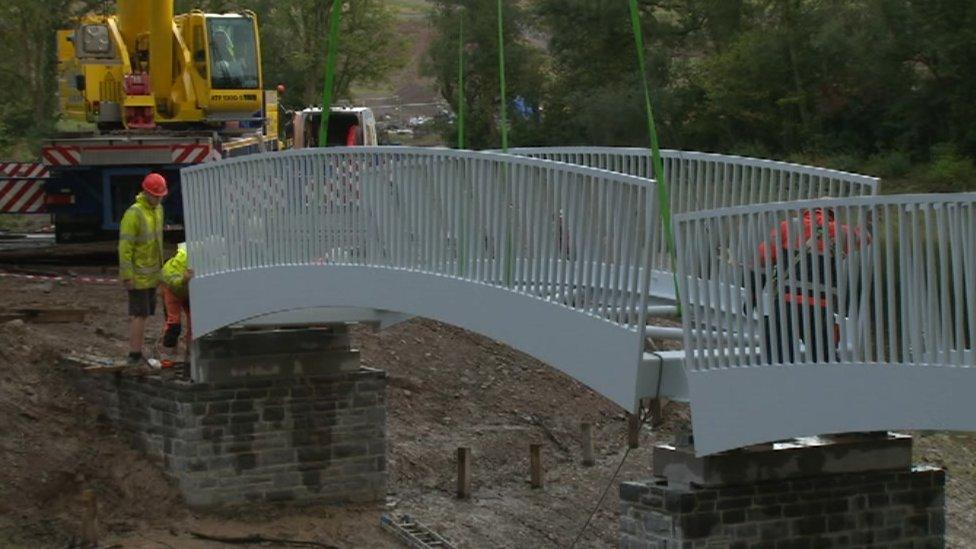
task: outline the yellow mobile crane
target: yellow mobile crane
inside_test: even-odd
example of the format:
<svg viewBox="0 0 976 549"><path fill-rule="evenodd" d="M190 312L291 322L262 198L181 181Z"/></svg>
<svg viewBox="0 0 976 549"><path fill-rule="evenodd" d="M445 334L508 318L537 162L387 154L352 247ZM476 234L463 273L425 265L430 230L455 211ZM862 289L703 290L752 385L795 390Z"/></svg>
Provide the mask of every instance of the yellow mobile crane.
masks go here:
<svg viewBox="0 0 976 549"><path fill-rule="evenodd" d="M96 124L100 133L52 137L40 149L44 164L11 165L0 162L0 213L53 213L58 241L85 240L114 236L119 221L147 172L159 172L167 178L171 192L166 209L168 227L179 229L183 222L180 169L192 164L282 149L287 143L297 147L318 145L311 135L322 112L311 109L289 114L281 122L311 137L294 140L288 135L279 136L279 92L263 90L259 29L256 15L249 11L215 14L197 10L174 16L173 0L117 0L117 12L110 15L90 14L83 17L76 28L58 31L59 95L63 117ZM376 145L375 123L370 109L333 109L329 124L329 145ZM45 171L49 177L31 176Z"/></svg>
<svg viewBox="0 0 976 549"><path fill-rule="evenodd" d="M119 220L139 188L139 182L149 171L163 174L170 184L171 198L166 202L167 225L178 229L183 221L179 170L187 165L279 149L277 91L263 91L258 23L254 12L213 14L197 10L174 16L173 0L118 0L116 14L83 16L74 29L57 31L61 114L67 118L96 124L99 132L54 137L43 144L41 154L50 176L43 182L43 207L36 210L54 215L57 240L82 240L114 236Z"/></svg>
<svg viewBox="0 0 976 549"><path fill-rule="evenodd" d="M260 41L256 14L249 11L230 14L210 14L197 10L174 16L172 0L118 0L117 15L86 15L75 29L58 31L58 48L61 73L62 112L70 118L96 123L103 129L145 129L161 127L175 129L215 128L223 129L232 121L231 127L259 128L264 126L266 113L276 115L277 109L266 109L266 96L275 96L274 92L265 93L262 88Z"/></svg>

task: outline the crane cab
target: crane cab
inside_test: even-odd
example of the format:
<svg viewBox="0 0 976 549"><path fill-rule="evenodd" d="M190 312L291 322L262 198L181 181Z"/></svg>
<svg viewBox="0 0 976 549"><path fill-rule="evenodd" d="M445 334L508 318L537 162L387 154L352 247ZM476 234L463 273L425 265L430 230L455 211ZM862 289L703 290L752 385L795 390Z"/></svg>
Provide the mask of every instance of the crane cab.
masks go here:
<svg viewBox="0 0 976 549"><path fill-rule="evenodd" d="M264 120L260 43L256 16L249 12L238 14L210 14L194 11L187 15L175 18L187 47L192 68L189 72L197 91L197 104L203 119L209 122L232 122L243 128L259 128Z"/></svg>

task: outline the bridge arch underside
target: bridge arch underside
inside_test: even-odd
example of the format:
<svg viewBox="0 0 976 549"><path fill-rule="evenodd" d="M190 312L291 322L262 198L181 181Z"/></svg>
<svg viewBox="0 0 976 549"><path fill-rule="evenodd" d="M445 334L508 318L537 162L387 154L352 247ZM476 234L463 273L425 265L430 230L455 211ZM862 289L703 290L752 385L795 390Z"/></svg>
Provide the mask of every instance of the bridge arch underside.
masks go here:
<svg viewBox="0 0 976 549"><path fill-rule="evenodd" d="M643 339L636 331L543 299L535 299L503 288L447 276L390 268L332 265L306 265L302 266L275 266L234 271L196 278L191 285L191 301L196 302L219 303L219 307L193 308L194 337L199 338L215 330L261 316L286 311L349 307L383 310L429 318L479 333L533 356L581 382L628 410L634 409L638 398L638 377L642 374L638 360Z"/></svg>

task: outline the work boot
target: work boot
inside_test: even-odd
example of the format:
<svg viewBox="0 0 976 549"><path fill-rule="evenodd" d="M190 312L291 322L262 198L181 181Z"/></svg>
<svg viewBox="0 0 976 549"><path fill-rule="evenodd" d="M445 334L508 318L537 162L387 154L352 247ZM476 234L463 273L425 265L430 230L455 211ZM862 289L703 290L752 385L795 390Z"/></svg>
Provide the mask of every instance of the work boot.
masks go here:
<svg viewBox="0 0 976 549"><path fill-rule="evenodd" d="M135 367L144 364L145 360L144 356L140 353L136 353L130 352L127 357L126 362L126 366L131 367Z"/></svg>
<svg viewBox="0 0 976 549"><path fill-rule="evenodd" d="M163 368L167 368L171 367L178 362L178 355L175 348L167 348L165 346L159 356L159 360Z"/></svg>

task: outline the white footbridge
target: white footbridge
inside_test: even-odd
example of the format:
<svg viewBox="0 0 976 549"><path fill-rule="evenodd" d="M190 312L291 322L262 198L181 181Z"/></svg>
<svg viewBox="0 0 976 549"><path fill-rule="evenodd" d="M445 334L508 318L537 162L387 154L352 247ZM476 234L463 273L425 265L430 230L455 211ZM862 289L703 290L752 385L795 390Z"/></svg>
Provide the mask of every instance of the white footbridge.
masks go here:
<svg viewBox="0 0 976 549"><path fill-rule="evenodd" d="M976 430L976 194L880 196L878 179L825 169L764 160L682 151L664 151L663 195L659 191L647 150L595 148L514 149L506 153L414 148L361 148L299 149L185 168L182 176L188 252L197 275L190 285L195 338L241 323L317 324L339 321L374 322L382 327L412 316L428 317L482 334L542 360L631 411L645 398L672 398L691 402L696 451L702 455L795 436L886 429ZM670 253L659 200L666 195L674 218L675 254ZM684 350L662 350L661 340L681 341Z"/></svg>

